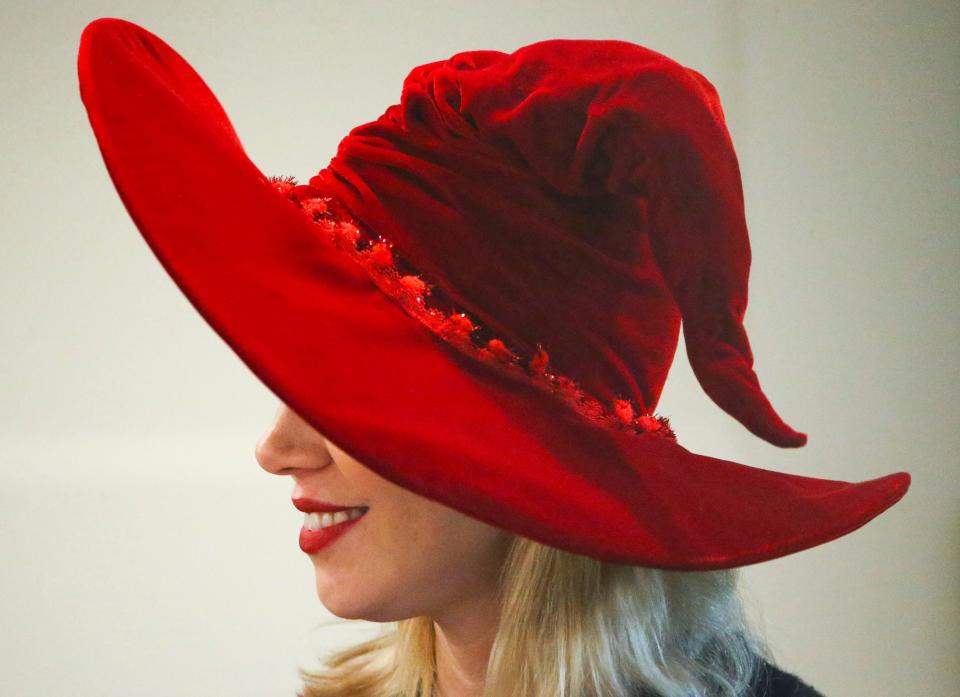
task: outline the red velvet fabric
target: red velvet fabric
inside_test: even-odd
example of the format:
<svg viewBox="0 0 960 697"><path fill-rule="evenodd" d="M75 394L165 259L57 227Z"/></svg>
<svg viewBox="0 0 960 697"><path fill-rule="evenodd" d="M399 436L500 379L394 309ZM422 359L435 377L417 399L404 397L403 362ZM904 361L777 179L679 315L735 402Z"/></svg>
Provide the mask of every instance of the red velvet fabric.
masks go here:
<svg viewBox="0 0 960 697"><path fill-rule="evenodd" d="M124 20L105 18L89 23L81 37L78 59L80 93L108 171L127 210L156 257L210 325L269 388L343 450L401 486L504 529L599 559L675 569L712 569L755 563L821 544L861 526L903 497L911 478L904 471L858 483L789 475L692 453L671 439L602 429L550 395L461 353L413 318L374 284L363 268L318 233L317 225L279 193L246 155L224 111L206 84L179 54L151 32ZM648 411L655 405L674 349L680 316L696 374L713 398L755 433L779 445L802 445L804 437L781 422L758 387L742 325L749 255L736 163L715 94L703 77L641 47L621 42L544 42L513 53L472 52L413 70L400 102L376 122L354 129L314 184L336 192L357 219L389 239L433 282L504 338L526 348L541 340L559 368L599 394L627 394Z"/></svg>
<svg viewBox="0 0 960 697"><path fill-rule="evenodd" d="M338 197L365 226L393 241L400 251L459 304L527 354L541 341L558 370L608 402L621 395L635 401L643 413L655 408L675 352L681 315L687 352L697 379L715 402L757 435L779 446L802 446L807 439L780 420L759 386L744 325L750 256L739 169L716 91L703 76L656 52L626 41L557 39L528 45L513 52L470 51L414 68L405 79L400 101L375 121L355 128L343 139L333 160L309 184Z"/></svg>

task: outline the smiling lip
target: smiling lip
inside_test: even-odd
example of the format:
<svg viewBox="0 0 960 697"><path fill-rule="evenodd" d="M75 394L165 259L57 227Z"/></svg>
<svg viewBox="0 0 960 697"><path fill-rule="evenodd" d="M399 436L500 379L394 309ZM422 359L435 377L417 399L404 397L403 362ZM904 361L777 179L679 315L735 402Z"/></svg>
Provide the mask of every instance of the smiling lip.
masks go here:
<svg viewBox="0 0 960 697"><path fill-rule="evenodd" d="M293 498L292 502L295 508L303 512L333 512L349 510L353 508L361 508L365 509L368 507L362 506L342 506L314 499L302 498Z"/></svg>
<svg viewBox="0 0 960 697"><path fill-rule="evenodd" d="M299 545L302 551L308 554L314 554L330 545L353 526L365 517L365 513L354 519L349 519L339 523L323 528L316 530L312 530L302 527L299 534Z"/></svg>

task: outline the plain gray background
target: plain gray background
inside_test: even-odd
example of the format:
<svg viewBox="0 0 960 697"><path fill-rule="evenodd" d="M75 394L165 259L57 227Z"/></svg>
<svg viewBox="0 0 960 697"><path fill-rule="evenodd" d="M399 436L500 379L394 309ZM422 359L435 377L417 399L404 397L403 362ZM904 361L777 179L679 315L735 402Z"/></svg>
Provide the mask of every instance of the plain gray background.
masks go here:
<svg viewBox="0 0 960 697"><path fill-rule="evenodd" d="M254 444L273 416L276 400L192 309L144 244L109 180L78 94L75 57L81 30L94 17L116 16L142 24L182 52L220 98L252 159L265 173L308 178L327 163L342 136L398 101L403 77L415 66L481 47L509 51L545 38L618 38L646 45L702 72L718 88L741 164L753 258L747 325L762 386L785 421L810 435L806 448L782 451L757 439L710 402L691 375L682 344L657 412L670 416L683 444L692 450L776 470L856 481L907 469L914 481L905 499L865 527L835 542L746 569L744 591L781 664L832 697L951 697L960 686L960 487L958 481L958 171L960 6L953 2L424 2L48 2L0 4L0 143L3 152L0 413L0 694L26 696L293 695L297 665L313 665L319 653L372 634L375 624L318 625L332 619L315 597L312 565L296 544L302 517L289 503L292 482L263 473L253 458Z"/></svg>

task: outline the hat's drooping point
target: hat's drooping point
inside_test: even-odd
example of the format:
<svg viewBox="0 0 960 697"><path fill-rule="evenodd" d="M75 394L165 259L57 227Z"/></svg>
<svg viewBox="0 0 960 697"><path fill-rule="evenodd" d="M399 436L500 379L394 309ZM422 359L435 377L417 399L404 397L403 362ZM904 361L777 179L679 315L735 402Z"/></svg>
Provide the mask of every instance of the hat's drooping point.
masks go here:
<svg viewBox="0 0 960 697"><path fill-rule="evenodd" d="M78 61L80 92L105 163L123 203L156 257L207 322L274 393L343 450L395 483L503 529L597 559L672 569L700 570L749 565L837 539L863 525L902 498L911 480L905 471L858 483L796 476L693 453L678 443L668 418L654 414L682 329L692 370L713 401L757 436L781 447L803 446L807 437L784 423L761 390L744 326L750 254L739 168L716 91L704 76L654 51L622 40L555 39L534 43L512 52L468 51L414 68L404 80L400 102L344 137L330 163L303 185L290 176L266 176L250 161L219 101L185 59L153 33L123 19L103 18L89 23L81 37Z"/></svg>

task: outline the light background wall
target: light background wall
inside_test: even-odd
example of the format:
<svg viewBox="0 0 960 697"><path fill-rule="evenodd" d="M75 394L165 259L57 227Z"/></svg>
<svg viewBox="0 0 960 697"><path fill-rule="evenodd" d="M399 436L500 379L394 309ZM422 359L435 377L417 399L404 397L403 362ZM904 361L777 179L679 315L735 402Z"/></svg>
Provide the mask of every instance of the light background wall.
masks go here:
<svg viewBox="0 0 960 697"><path fill-rule="evenodd" d="M273 416L276 400L195 313L143 243L108 178L78 94L75 61L80 32L96 16L117 16L137 22L165 39L195 66L223 103L254 162L265 172L307 178L327 163L343 134L396 102L408 69L469 48L510 50L544 38L618 38L644 44L700 71L717 86L740 159L753 251L750 303L746 319L762 385L785 421L810 435L806 448L783 451L756 439L710 402L692 376L682 343L658 411L668 415L689 449L791 473L858 481L905 469L914 479L906 499L865 527L830 544L746 569L744 591L783 665L831 697L951 697L960 687L960 486L958 482L958 179L960 6L952 2L490 2L60 2L0 3L0 142L4 172L0 202L0 694L27 696L292 695L298 683L294 667L376 631L370 623L317 627L333 618L316 599L311 562L296 546L301 517L289 504L291 482L265 474L253 459L254 444Z"/></svg>

